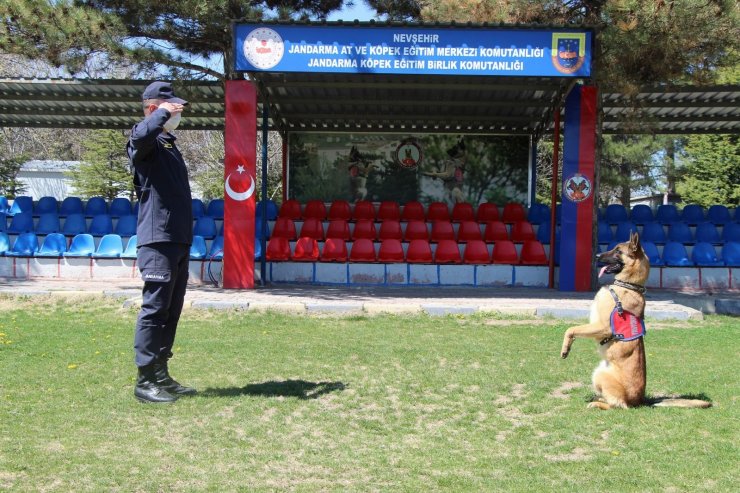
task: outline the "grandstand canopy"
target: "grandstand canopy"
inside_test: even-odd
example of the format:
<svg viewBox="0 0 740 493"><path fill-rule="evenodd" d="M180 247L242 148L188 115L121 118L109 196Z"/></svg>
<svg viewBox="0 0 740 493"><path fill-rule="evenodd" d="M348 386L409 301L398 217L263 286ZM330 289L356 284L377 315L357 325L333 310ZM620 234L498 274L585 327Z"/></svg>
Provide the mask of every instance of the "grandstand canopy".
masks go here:
<svg viewBox="0 0 740 493"><path fill-rule="evenodd" d="M553 110L569 89L570 80L554 78L493 78L438 76L398 76L369 74L253 73L262 101L269 101L271 128L282 131L423 132L539 135L551 130ZM0 126L128 129L142 116L140 94L149 81L130 80L22 79L0 79ZM604 133L740 133L740 85L701 87L645 87L631 99L621 94L607 93L603 95ZM176 90L192 103L181 125L182 129L222 129L224 121L224 92L221 82L200 82L179 83Z"/></svg>

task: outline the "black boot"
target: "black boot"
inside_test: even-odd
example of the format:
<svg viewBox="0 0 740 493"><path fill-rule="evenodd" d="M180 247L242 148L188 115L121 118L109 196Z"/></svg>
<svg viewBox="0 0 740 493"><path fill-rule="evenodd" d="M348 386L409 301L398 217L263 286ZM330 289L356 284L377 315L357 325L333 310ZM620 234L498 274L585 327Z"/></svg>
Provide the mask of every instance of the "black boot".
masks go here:
<svg viewBox="0 0 740 493"><path fill-rule="evenodd" d="M139 401L147 403L171 403L176 401L178 397L168 392L168 391L156 382L155 365L149 365L144 367L139 367L137 382L134 391L134 395Z"/></svg>
<svg viewBox="0 0 740 493"><path fill-rule="evenodd" d="M178 396L187 395L185 396L195 395L197 392L195 388L183 386L171 377L168 370L168 357L161 357L154 365L157 386L158 385L172 395Z"/></svg>

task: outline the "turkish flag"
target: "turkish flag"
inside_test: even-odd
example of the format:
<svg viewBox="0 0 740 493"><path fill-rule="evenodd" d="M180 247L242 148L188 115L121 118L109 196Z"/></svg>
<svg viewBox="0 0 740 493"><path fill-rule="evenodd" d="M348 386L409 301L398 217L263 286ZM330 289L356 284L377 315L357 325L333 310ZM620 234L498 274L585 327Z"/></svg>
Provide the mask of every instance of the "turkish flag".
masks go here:
<svg viewBox="0 0 740 493"><path fill-rule="evenodd" d="M223 269L223 288L254 288L255 205L256 175L256 112L257 106L256 89L251 82L244 80L230 80L225 82L225 133L224 190L224 244Z"/></svg>

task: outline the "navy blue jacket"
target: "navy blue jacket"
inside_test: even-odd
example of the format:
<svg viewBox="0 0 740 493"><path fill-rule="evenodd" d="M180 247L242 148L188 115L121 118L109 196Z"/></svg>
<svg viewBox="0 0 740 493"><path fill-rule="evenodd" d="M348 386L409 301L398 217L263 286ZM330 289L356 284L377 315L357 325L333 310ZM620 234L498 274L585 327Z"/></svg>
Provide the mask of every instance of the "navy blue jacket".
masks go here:
<svg viewBox="0 0 740 493"><path fill-rule="evenodd" d="M171 242L191 245L193 222L191 195L186 165L175 143L175 137L169 134L163 134L163 125L171 115L166 109L157 109L142 121L133 127L127 147L127 151L134 176L134 184L139 202L137 230L137 246L161 242Z"/></svg>

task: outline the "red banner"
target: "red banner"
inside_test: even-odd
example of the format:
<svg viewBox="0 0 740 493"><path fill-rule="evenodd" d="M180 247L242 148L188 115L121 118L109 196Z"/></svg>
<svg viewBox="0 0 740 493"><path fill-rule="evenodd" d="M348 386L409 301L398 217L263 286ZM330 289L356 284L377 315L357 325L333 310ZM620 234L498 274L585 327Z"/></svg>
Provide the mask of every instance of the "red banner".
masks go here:
<svg viewBox="0 0 740 493"><path fill-rule="evenodd" d="M251 82L244 80L231 80L225 82L225 150L224 173L224 245L223 268L223 288L254 288L255 209L256 175L256 140L257 114L256 89Z"/></svg>

